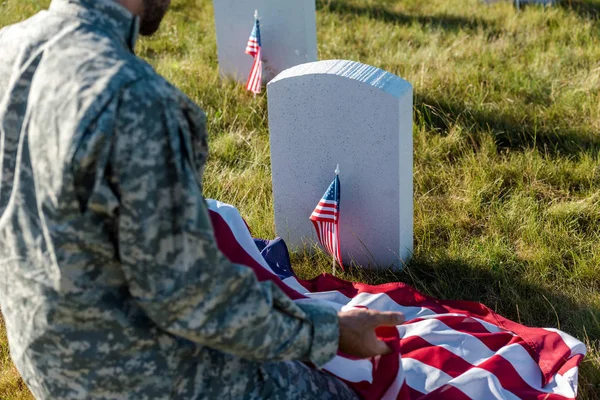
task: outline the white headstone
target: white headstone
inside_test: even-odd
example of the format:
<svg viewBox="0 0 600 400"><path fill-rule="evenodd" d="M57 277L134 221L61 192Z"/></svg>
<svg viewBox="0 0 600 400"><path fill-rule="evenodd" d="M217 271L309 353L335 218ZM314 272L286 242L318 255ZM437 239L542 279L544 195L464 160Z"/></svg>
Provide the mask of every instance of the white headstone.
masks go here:
<svg viewBox="0 0 600 400"><path fill-rule="evenodd" d="M248 77L254 58L244 53L254 22L254 12L258 9L261 37L263 61L263 82L268 82L280 72L293 66L317 60L316 17L315 0L295 0L291 1L273 0L213 0L214 8L219 66L222 74L245 83Z"/></svg>
<svg viewBox="0 0 600 400"><path fill-rule="evenodd" d="M292 249L299 249L317 238L309 217L333 178L336 164L340 166L340 242L344 265L354 261L363 266L394 267L401 268L411 255L413 246L413 153L412 130L412 86L406 81L394 75L374 67L351 61L329 60L300 65L284 71L268 84L268 104L272 173L276 230Z"/></svg>
<svg viewBox="0 0 600 400"><path fill-rule="evenodd" d="M525 5L532 4L548 6L553 6L558 4L560 2L557 0L513 0L513 4L518 8L522 8L520 7Z"/></svg>

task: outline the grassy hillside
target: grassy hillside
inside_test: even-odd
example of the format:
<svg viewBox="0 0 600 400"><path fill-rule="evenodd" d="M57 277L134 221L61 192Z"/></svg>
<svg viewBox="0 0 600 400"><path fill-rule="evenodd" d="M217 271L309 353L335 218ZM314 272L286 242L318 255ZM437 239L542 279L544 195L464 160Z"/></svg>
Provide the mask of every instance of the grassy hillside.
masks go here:
<svg viewBox="0 0 600 400"><path fill-rule="evenodd" d="M319 54L321 59L342 58L364 62L395 73L415 85L414 121L415 257L402 273L363 271L354 267L344 277L375 283L398 280L410 283L422 291L441 298L481 301L505 316L528 325L560 328L587 343L590 351L580 368L580 399L600 399L600 31L600 1L564 1L562 6L549 9L528 6L520 13L504 2L487 6L476 0L317 0ZM211 138L211 155L206 175L206 195L237 205L257 236L274 237L266 95L254 98L239 85L219 79L211 0L176 0L159 35L140 44L138 52L207 111ZM0 398L10 400L29 398L8 358L5 337L0 332ZM47 1L21 0L0 0L0 26L21 20L47 5ZM328 256L295 254L294 263L305 278L330 269Z"/></svg>

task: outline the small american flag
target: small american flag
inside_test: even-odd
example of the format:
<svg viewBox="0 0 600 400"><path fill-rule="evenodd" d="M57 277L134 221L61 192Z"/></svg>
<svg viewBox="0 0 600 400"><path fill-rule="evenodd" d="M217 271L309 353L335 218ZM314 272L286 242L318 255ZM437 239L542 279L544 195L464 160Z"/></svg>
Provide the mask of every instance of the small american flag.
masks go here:
<svg viewBox="0 0 600 400"><path fill-rule="evenodd" d="M311 215L310 219L315 227L319 241L328 253L332 255L333 259L343 268L340 249L339 230L339 218L340 190L339 169L336 169L336 175L334 179Z"/></svg>
<svg viewBox="0 0 600 400"><path fill-rule="evenodd" d="M248 79L246 86L246 89L256 94L261 92L262 76L262 56L260 30L258 16L258 12L255 10L255 23L248 41L245 53L254 57L254 61Z"/></svg>

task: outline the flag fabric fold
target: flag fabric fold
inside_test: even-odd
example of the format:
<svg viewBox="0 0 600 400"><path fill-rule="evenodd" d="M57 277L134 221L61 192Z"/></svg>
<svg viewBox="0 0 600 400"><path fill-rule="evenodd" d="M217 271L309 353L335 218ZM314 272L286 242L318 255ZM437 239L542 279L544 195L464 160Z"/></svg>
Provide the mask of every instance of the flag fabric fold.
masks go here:
<svg viewBox="0 0 600 400"><path fill-rule="evenodd" d="M259 18L255 14L255 22L246 46L245 53L255 58L246 84L246 89L256 94L261 93L262 79L262 53Z"/></svg>
<svg viewBox="0 0 600 400"><path fill-rule="evenodd" d="M340 205L340 181L337 173L334 179L311 214L310 219L314 226L317 234L317 238L320 243L327 252L332 255L336 262L343 268L340 246L339 233Z"/></svg>
<svg viewBox="0 0 600 400"><path fill-rule="evenodd" d="M574 337L555 329L530 328L504 318L483 305L475 302L439 300L422 294L405 283L391 283L375 286L344 281L326 273L309 281L298 279L293 272L284 242L279 238L273 241L256 240L252 237L246 224L235 207L213 200L207 200L218 248L232 261L250 267L261 281L270 280L296 301L313 301L342 310L365 308L383 311L400 311L406 315L406 324L378 330L377 334L395 350L392 354L374 359L359 360L340 354L324 366L325 370L343 380L365 399L425 399L471 399L475 400L500 399L576 399L578 366L586 353L585 345Z"/></svg>

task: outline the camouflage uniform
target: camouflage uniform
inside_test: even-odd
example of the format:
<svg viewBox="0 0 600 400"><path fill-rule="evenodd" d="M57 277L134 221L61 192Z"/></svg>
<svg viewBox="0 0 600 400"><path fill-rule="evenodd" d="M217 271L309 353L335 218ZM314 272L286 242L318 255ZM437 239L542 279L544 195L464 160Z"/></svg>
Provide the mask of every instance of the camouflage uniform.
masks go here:
<svg viewBox="0 0 600 400"><path fill-rule="evenodd" d="M251 269L230 263L217 250L202 194L202 173L207 154L205 116L200 109L132 53L140 23L127 10L109 0L54 0L49 8L26 21L0 31L0 300L7 328L12 358L33 394L40 399L143 399L256 398L297 399L354 398L353 392L337 378L293 360L309 361L320 367L335 355L338 344L338 327L336 311L315 304L295 304L270 282L259 283Z"/></svg>

